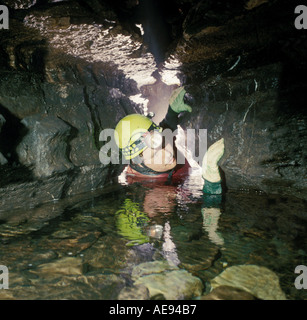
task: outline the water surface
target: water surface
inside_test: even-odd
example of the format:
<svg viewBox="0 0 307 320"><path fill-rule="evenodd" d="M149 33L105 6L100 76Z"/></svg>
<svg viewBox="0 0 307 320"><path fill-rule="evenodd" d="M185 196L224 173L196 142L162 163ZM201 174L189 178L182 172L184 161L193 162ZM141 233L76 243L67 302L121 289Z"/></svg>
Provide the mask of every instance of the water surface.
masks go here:
<svg viewBox="0 0 307 320"><path fill-rule="evenodd" d="M125 185L117 184L107 189L56 202L46 204L36 208L22 209L11 212L0 212L0 265L6 265L9 269L9 290L0 290L0 299L117 299L122 289L133 285L131 274L134 267L142 262L162 260L186 270L202 280L205 294L210 290L210 280L230 266L252 264L266 267L275 272L279 278L281 287L288 299L307 299L306 290L297 290L294 285L296 275L293 271L297 265L307 265L306 250L306 203L302 200L280 196L228 191L223 197L204 197L198 183L189 182L183 185L145 185L141 184Z"/></svg>

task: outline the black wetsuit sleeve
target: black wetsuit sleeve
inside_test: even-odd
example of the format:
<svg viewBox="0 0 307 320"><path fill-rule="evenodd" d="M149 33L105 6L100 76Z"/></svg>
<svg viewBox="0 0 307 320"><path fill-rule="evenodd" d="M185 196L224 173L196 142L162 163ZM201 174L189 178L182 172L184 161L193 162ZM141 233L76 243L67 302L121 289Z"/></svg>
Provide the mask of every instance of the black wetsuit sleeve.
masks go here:
<svg viewBox="0 0 307 320"><path fill-rule="evenodd" d="M179 117L178 119L179 114L173 111L169 105L168 111L164 119L160 122L159 126L163 128L164 129L170 128L173 132L174 131L177 129L177 125L179 124Z"/></svg>

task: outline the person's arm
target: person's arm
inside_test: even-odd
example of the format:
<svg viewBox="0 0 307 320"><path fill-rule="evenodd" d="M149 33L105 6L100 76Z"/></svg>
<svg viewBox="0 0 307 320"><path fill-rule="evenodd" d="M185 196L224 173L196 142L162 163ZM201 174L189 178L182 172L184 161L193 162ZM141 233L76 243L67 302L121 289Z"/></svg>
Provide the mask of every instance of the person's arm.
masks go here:
<svg viewBox="0 0 307 320"><path fill-rule="evenodd" d="M218 223L221 212L220 208L222 203L222 190L220 172L219 173L218 163L224 153L224 139L222 138L209 147L204 157L202 165L202 175L205 181L203 189L203 204L202 209L203 223L204 229L208 234L209 239L215 244L219 246L224 246L224 239L222 235L218 230Z"/></svg>
<svg viewBox="0 0 307 320"><path fill-rule="evenodd" d="M164 119L160 122L159 126L163 128L164 129L168 128L174 131L177 129L177 125L179 124L179 114L182 112L187 112L185 111L191 112L192 108L188 105L184 103L184 96L186 92L184 88L185 87L180 87L173 91L173 92L170 99L167 113Z"/></svg>
<svg viewBox="0 0 307 320"><path fill-rule="evenodd" d="M224 139L222 138L209 147L203 159L202 166L202 175L205 181L203 189L204 194L211 194L216 195L222 193L221 180L218 164L219 160L220 160L224 153L225 146L224 145Z"/></svg>
<svg viewBox="0 0 307 320"><path fill-rule="evenodd" d="M173 111L169 105L168 111L165 117L159 124L159 125L163 130L166 129L170 129L174 132L177 128L178 123L179 125L179 120L178 116L179 114Z"/></svg>

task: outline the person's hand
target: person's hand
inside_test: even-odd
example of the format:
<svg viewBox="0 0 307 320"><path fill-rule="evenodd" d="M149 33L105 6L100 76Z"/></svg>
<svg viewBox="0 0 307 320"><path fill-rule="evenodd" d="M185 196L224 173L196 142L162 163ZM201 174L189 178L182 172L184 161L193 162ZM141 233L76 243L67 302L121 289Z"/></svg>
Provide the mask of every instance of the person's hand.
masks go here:
<svg viewBox="0 0 307 320"><path fill-rule="evenodd" d="M186 92L184 88L185 87L180 87L173 91L173 92L170 99L169 104L172 110L177 113L183 112L185 111L192 112L192 108L188 105L184 103L184 96Z"/></svg>
<svg viewBox="0 0 307 320"><path fill-rule="evenodd" d="M218 167L218 163L222 156L223 156L225 147L224 142L224 138L222 138L209 147L203 159L202 166L202 175L205 180L212 182L218 182L221 180L219 171Z"/></svg>

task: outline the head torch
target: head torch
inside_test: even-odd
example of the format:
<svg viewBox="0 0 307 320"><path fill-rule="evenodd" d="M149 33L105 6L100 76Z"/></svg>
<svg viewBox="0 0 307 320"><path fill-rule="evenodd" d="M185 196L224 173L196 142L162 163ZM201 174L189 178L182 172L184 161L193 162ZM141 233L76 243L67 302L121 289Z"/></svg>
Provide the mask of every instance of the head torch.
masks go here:
<svg viewBox="0 0 307 320"><path fill-rule="evenodd" d="M157 149L161 147L163 142L163 138L161 133L159 131L153 130L155 131L147 132L143 137L144 141L147 147L151 148L152 149Z"/></svg>
<svg viewBox="0 0 307 320"><path fill-rule="evenodd" d="M161 133L162 129L154 124L149 128L147 132L144 133L140 136L132 143L129 145L131 155L132 154L139 151L137 150L144 150L145 148L158 149L162 147L163 141L163 137ZM133 140L133 137L130 139Z"/></svg>
<svg viewBox="0 0 307 320"><path fill-rule="evenodd" d="M145 145L149 148L153 149L157 149L161 147L163 142L163 138L161 133L162 129L154 124L147 130L149 131L142 135L142 137L144 140ZM151 119L155 116L155 113L153 112L149 112L147 116L150 120Z"/></svg>

